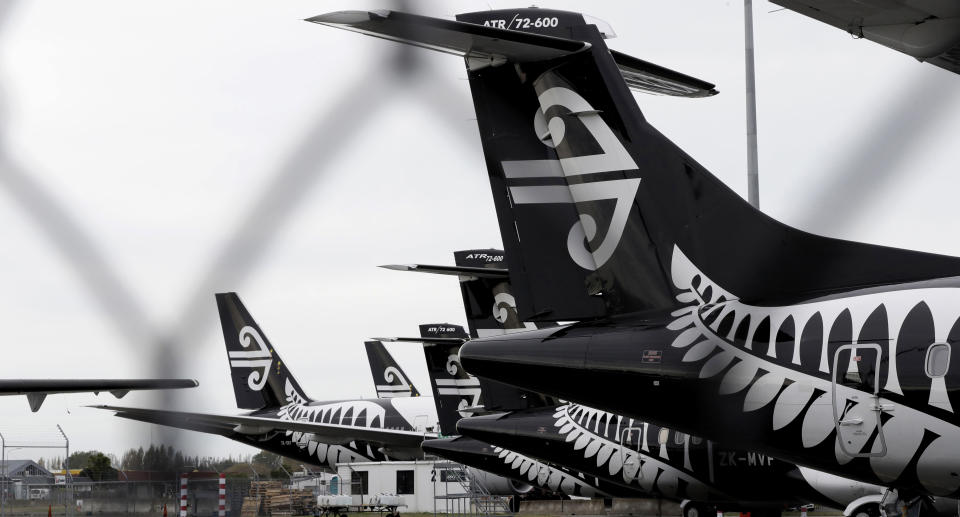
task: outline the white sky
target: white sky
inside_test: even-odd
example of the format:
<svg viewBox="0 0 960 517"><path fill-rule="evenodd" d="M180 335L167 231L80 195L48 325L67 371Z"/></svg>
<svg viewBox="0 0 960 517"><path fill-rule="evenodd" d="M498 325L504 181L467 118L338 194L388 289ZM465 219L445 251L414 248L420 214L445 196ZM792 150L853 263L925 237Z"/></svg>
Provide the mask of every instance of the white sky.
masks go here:
<svg viewBox="0 0 960 517"><path fill-rule="evenodd" d="M0 29L0 144L7 158L45 187L102 251L112 269L146 313L154 332L176 332L186 303L208 271L216 253L249 215L253 205L297 148L315 149L325 141L359 128L328 155L306 156L317 164L316 180L300 186L277 230L247 276L217 280L192 316L203 325L173 351L174 375L199 379L199 389L178 393L176 408L236 413L212 290L237 290L306 391L320 400L374 396L361 342L370 335L414 335L420 322L464 322L455 279L380 270L375 265L401 262L452 263L452 250L501 246L462 61L423 50L424 79L392 95L392 77L376 65L395 44L304 22L303 18L333 10L384 7L386 2L304 1L32 2L17 3ZM960 256L960 239L955 237L956 137L960 132L960 77L787 11L761 0L755 3L762 206L771 216L821 234ZM122 334L61 252L8 191L9 182L0 177L0 316L4 334L0 378L87 377L143 377L156 375L155 334L145 330ZM649 120L734 189L745 195L742 3L674 0L590 3L588 14L609 21L618 33L610 47L715 83L722 94L700 100L637 96ZM135 393L118 402L110 396L51 396L38 414L31 414L23 397L0 398L0 430L64 426L74 450L98 449L114 453L149 442L156 429L81 406L100 402L156 408L153 395ZM182 432L176 444L193 455L227 455L254 451L224 438ZM448 18L457 12L517 6L502 0L414 3L415 11ZM421 350L415 345L390 347L423 393L429 391ZM337 120L329 115L344 98L370 96ZM316 123L338 128L330 134L307 136ZM555 1L550 8L581 10L575 1ZM32 451L14 451L13 457L38 456Z"/></svg>

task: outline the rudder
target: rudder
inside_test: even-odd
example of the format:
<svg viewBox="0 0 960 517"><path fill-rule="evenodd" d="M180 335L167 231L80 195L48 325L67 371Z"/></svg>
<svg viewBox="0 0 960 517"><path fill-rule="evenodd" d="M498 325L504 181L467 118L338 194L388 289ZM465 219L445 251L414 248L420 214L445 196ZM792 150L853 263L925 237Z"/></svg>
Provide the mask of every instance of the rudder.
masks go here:
<svg viewBox="0 0 960 517"><path fill-rule="evenodd" d="M216 293L216 298L237 405L241 409L257 409L279 407L292 402L304 403L309 400L302 389L289 371L265 335L240 300L236 293Z"/></svg>
<svg viewBox="0 0 960 517"><path fill-rule="evenodd" d="M371 371L375 384L377 398L414 397L420 396L419 392L393 357L380 341L365 341L365 346Z"/></svg>

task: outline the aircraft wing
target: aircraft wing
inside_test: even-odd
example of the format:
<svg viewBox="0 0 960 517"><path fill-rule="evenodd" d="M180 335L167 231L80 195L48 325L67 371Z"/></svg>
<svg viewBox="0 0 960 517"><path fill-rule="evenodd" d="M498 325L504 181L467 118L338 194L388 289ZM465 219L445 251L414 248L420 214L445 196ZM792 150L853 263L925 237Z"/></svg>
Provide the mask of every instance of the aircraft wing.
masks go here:
<svg viewBox="0 0 960 517"><path fill-rule="evenodd" d="M776 4L848 32L855 37L867 39L955 73L960 74L960 5L956 2L908 2L903 0L866 1L860 0L770 0Z"/></svg>
<svg viewBox="0 0 960 517"><path fill-rule="evenodd" d="M112 411L119 417L180 428L225 434L231 432L246 434L260 434L272 431L290 431L308 433L314 435L317 441L333 444L343 444L355 441L365 441L395 447L404 447L417 448L423 440L438 437L437 433L427 433L412 431L364 427L305 421L293 421L246 415L224 415L99 405L90 407Z"/></svg>
<svg viewBox="0 0 960 517"><path fill-rule="evenodd" d="M95 394L102 392L109 392L119 399L125 396L129 391L192 388L198 386L197 380L188 379L49 379L45 380L35 379L6 379L0 381L0 395L26 395L32 412L38 411L47 395L55 393L72 393L91 392Z"/></svg>

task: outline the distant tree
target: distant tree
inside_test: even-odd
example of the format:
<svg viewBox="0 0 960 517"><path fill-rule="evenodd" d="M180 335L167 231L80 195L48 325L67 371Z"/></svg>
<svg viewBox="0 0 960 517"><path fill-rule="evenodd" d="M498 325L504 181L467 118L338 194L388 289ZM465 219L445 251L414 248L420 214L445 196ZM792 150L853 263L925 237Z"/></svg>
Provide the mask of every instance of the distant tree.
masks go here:
<svg viewBox="0 0 960 517"><path fill-rule="evenodd" d="M69 468L74 469L81 469L86 467L91 456L95 454L103 454L98 451L78 451L71 454L68 459Z"/></svg>
<svg viewBox="0 0 960 517"><path fill-rule="evenodd" d="M129 449L124 453L120 462L121 468L125 470L144 470L143 461L143 448L141 447L138 449Z"/></svg>
<svg viewBox="0 0 960 517"><path fill-rule="evenodd" d="M88 458L85 468L82 470L84 475L95 481L113 480L117 480L117 471L111 467L111 461L109 457L102 453L98 452L93 452Z"/></svg>

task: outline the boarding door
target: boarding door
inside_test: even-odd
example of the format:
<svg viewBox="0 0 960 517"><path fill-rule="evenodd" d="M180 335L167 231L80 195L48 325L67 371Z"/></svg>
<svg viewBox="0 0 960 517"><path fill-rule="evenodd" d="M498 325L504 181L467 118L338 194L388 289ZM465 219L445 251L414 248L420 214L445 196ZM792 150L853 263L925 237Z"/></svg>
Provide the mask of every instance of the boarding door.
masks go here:
<svg viewBox="0 0 960 517"><path fill-rule="evenodd" d="M882 408L879 395L881 357L883 352L879 344L843 344L834 351L832 366L832 401L833 417L837 435L838 460L844 455L850 458L884 456L887 450L886 443L882 432L881 419ZM864 449L876 431L877 435L869 449Z"/></svg>

